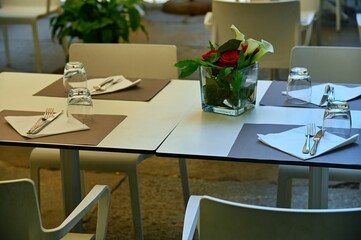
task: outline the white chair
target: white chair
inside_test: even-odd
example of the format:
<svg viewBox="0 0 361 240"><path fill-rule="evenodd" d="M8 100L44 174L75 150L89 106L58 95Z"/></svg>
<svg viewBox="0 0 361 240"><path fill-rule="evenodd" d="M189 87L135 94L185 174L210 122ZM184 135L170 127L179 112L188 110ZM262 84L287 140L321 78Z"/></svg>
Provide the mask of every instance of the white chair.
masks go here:
<svg viewBox="0 0 361 240"><path fill-rule="evenodd" d="M312 16L316 15L303 14L311 18L307 20L301 21L301 7L299 1L249 1L245 2L237 1L230 1L212 0L212 13L206 15L204 23L207 28L211 28L211 39L213 43L221 44L234 37L234 33L229 29L233 23L240 31L246 35L246 38L253 38L258 40L263 39L269 41L274 47L275 53L264 56L260 61L260 67L265 68L272 69L270 79L278 78L276 69L288 69L289 65L290 51L294 46L302 44L302 31L307 28L312 27L313 21ZM308 39L310 36L311 30L308 34ZM307 25L302 26L302 22Z"/></svg>
<svg viewBox="0 0 361 240"><path fill-rule="evenodd" d="M176 46L172 45L130 44L71 44L69 51L69 55L70 61L79 61L83 63L88 76L95 77L101 77L122 74L127 77L141 78L168 79L178 79L178 70L173 66L177 61L177 55ZM150 156L135 154L86 151L80 151L80 168L83 170L88 170L110 172L125 172L129 178L129 183L135 235L137 239L143 239L142 221L139 190L137 165ZM30 164L31 176L40 195L39 182L41 168L50 168L59 169L60 165L60 157L59 150L36 148L32 152L30 158ZM185 159L179 159L185 204L189 197L188 176Z"/></svg>
<svg viewBox="0 0 361 240"><path fill-rule="evenodd" d="M292 49L291 58L291 67L300 66L308 68L311 78L313 82L355 83L361 84L361 72L359 68L361 60L361 47L338 47L316 46L298 46ZM292 179L297 178L309 178L309 167L284 165L279 166L278 178L277 207L291 207L292 195ZM329 180L340 181L344 181L361 182L361 172L357 170L330 168L329 171Z"/></svg>
<svg viewBox="0 0 361 240"><path fill-rule="evenodd" d="M97 218L96 239L106 239L107 228L108 224L110 201L110 190L108 186L102 185L96 185L65 220L57 227L49 229L45 229L42 224L40 210L35 187L33 182L29 179L18 179L16 180L0 181L0 233L2 239L22 239L33 240L46 239L50 240L67 239L94 239L94 234L81 234L69 233L78 222L98 203Z"/></svg>
<svg viewBox="0 0 361 240"><path fill-rule="evenodd" d="M10 50L9 46L8 25L13 24L30 24L32 28L32 32L33 36L34 46L36 61L36 66L37 72L42 72L42 67L40 46L38 37L37 22L38 20L56 12L60 12L60 0L25 0L27 1L19 0L1 0L0 17L0 25L2 25L4 38L4 45L6 56L8 66L11 64Z"/></svg>
<svg viewBox="0 0 361 240"><path fill-rule="evenodd" d="M358 27L358 30L360 38L360 43L361 41L361 13L357 13L356 16L357 23Z"/></svg>
<svg viewBox="0 0 361 240"><path fill-rule="evenodd" d="M359 239L361 232L361 208L357 208L312 210L304 209L287 209L259 206L238 203L207 196L191 196L189 200L185 215L182 240L192 240L196 229L198 230L199 240L220 240L232 240L236 239L249 240L268 240L272 239L293 240L318 240L322 239L333 240L343 239L354 240Z"/></svg>

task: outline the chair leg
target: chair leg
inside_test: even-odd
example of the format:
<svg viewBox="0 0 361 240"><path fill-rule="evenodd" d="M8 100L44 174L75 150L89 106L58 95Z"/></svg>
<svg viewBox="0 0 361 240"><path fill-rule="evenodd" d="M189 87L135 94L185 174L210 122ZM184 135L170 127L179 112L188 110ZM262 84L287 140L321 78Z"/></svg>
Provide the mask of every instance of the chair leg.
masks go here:
<svg viewBox="0 0 361 240"><path fill-rule="evenodd" d="M10 66L11 64L10 47L9 46L8 27L7 24L3 24L2 26L3 30L4 44L5 51L6 57L6 62L7 66Z"/></svg>
<svg viewBox="0 0 361 240"><path fill-rule="evenodd" d="M139 240L143 240L143 230L142 221L140 197L139 186L139 181L138 177L137 164L135 164L133 169L127 172L129 179L129 184L131 200L131 204L133 217L133 221L135 234L135 239Z"/></svg>
<svg viewBox="0 0 361 240"><path fill-rule="evenodd" d="M289 177L287 173L283 173L282 170L283 169L279 167L280 174L279 172L278 176L278 180L277 197L277 201L276 205L277 207L286 208L291 208L292 194L292 178Z"/></svg>
<svg viewBox="0 0 361 240"><path fill-rule="evenodd" d="M33 36L34 46L36 62L36 68L38 73L41 73L42 71L42 67L41 56L39 40L38 35L37 24L36 19L33 23L32 21L32 28Z"/></svg>
<svg viewBox="0 0 361 240"><path fill-rule="evenodd" d="M41 206L40 203L40 167L38 166L30 166L30 177L33 181L35 186L38 198L39 206Z"/></svg>
<svg viewBox="0 0 361 240"><path fill-rule="evenodd" d="M188 173L186 159L182 158L179 158L179 162L180 174L182 186L184 201L185 206L186 208L190 195L190 191Z"/></svg>

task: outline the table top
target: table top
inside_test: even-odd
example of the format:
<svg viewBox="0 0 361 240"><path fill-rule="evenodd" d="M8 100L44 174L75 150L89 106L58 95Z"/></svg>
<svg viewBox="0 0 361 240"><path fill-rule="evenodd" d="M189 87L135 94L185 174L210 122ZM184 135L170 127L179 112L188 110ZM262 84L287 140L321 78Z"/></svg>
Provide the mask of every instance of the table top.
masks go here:
<svg viewBox="0 0 361 240"><path fill-rule="evenodd" d="M72 149L85 150L97 150L119 152L142 153L153 153L183 117L194 103L195 99L199 96L199 84L197 81L185 80L173 80L149 102L133 101L104 100L94 99L94 114L101 114L124 115L128 117L116 127L96 146L84 145L70 145L54 143L50 144L38 142L17 141L17 142L1 140L0 144L6 145L10 145ZM4 110L37 111L42 112L48 107L54 107L55 111L66 110L66 98L54 97L34 96L32 95L49 85L61 77L61 75L5 72L0 73L0 111ZM192 97L185 97L184 93Z"/></svg>
<svg viewBox="0 0 361 240"><path fill-rule="evenodd" d="M272 81L263 81L259 80L257 88L257 102L255 108L237 117L228 116L207 112L201 110L200 104L193 105L192 109L182 121L177 126L157 150L156 154L160 156L176 157L200 159L207 159L233 161L246 161L250 162L288 164L314 166L356 168L361 168L361 154L359 163L345 159L338 159L333 161L327 162L325 160L319 161L312 159L305 161L300 160L296 162L292 156L289 161L286 159L281 160L277 159L262 159L236 158L228 156L231 149L244 123L261 124L305 125L310 122L315 122L318 126L322 126L322 122L324 109L316 108L302 108L286 107L260 106L259 103ZM361 111L351 111L353 123L353 128L361 128Z"/></svg>

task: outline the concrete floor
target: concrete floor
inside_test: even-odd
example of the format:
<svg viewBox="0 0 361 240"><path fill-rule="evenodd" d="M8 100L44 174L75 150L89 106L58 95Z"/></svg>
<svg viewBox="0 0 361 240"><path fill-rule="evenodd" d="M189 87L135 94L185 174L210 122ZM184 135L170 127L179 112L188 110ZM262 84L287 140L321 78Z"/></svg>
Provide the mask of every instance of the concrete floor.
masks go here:
<svg viewBox="0 0 361 240"><path fill-rule="evenodd" d="M277 183L277 166L271 165L195 160L188 160L192 194L207 194L232 200L261 205L274 206ZM154 157L143 162L139 167L143 217L145 239L180 239L184 212L177 159L167 159ZM177 46L179 59L188 59L198 57L204 51L210 37L210 32L203 28L203 16L172 15L161 12L159 8L150 8L144 22L150 34L149 41L140 33L132 34L131 42L142 42L172 44ZM100 173L88 172L86 176L88 188L95 184L108 184L113 188L112 199L111 215L109 223L108 239L133 239L127 177L120 173ZM41 185L41 207L45 226L53 227L60 223L63 217L62 212L60 173L56 170L43 170ZM0 45L0 69L9 69L14 71L35 72L35 65L31 46L32 42L30 31L26 26L10 27L13 61L12 67L5 66L4 49ZM0 180L29 177L28 159L31 149L25 148L0 146ZM342 24L341 32L335 32L334 16L326 11L324 16L322 28L322 41L324 45L360 46L357 30L352 9L348 9L350 16L350 20ZM50 73L58 71L64 66L65 61L64 54L59 46L51 41L47 19L39 22L39 27L44 68L44 72ZM361 194L358 184L330 183L330 208L361 206ZM307 181L299 180L294 183L294 197L293 206L303 208L307 206ZM91 214L84 227L88 231L94 229L95 214ZM283 78L288 74L284 71Z"/></svg>

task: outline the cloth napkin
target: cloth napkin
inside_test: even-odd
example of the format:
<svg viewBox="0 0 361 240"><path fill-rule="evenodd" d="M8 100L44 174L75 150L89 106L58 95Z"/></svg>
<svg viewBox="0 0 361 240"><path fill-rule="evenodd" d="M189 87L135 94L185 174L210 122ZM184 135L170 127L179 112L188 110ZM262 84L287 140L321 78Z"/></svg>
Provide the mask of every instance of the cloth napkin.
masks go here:
<svg viewBox="0 0 361 240"><path fill-rule="evenodd" d="M311 156L308 154L301 153L306 139L305 134L306 130L306 126L294 128L280 133L272 133L264 135L262 134L257 134L259 140L265 144L303 160L313 158L330 151L347 145L355 142L358 140L359 134L356 134L351 137L347 139L343 138L327 132L326 131L318 144L317 150L315 155ZM310 142L310 149L313 144L313 140L311 137Z"/></svg>
<svg viewBox="0 0 361 240"><path fill-rule="evenodd" d="M19 134L25 137L30 138L37 138L64 133L78 131L91 129L88 126L75 119L75 120L70 123L67 118L66 114L62 114L54 120L38 133L36 134L27 134L27 132L39 118L44 115L30 116L6 116L5 119Z"/></svg>
<svg viewBox="0 0 361 240"><path fill-rule="evenodd" d="M108 79L113 79L115 80L111 82L114 83L110 85L106 85L106 90L102 91L97 91L91 92L91 95L97 95L109 93L126 89L131 87L134 86L140 82L141 82L141 78L135 81L134 82L127 79L123 76L122 75L118 75L116 76L112 76L105 78L98 78L90 79L87 81L87 85L90 92L92 90L94 86L97 86L102 83Z"/></svg>
<svg viewBox="0 0 361 240"><path fill-rule="evenodd" d="M334 90L333 95L336 101L337 100L343 100L348 101L357 97L361 95L361 86L357 87L348 87L343 85L328 83L324 84L321 84L312 86L312 90L311 103L318 105L319 105L321 99L323 95L325 87L328 84L334 87ZM323 104L323 106L327 104L327 102Z"/></svg>

